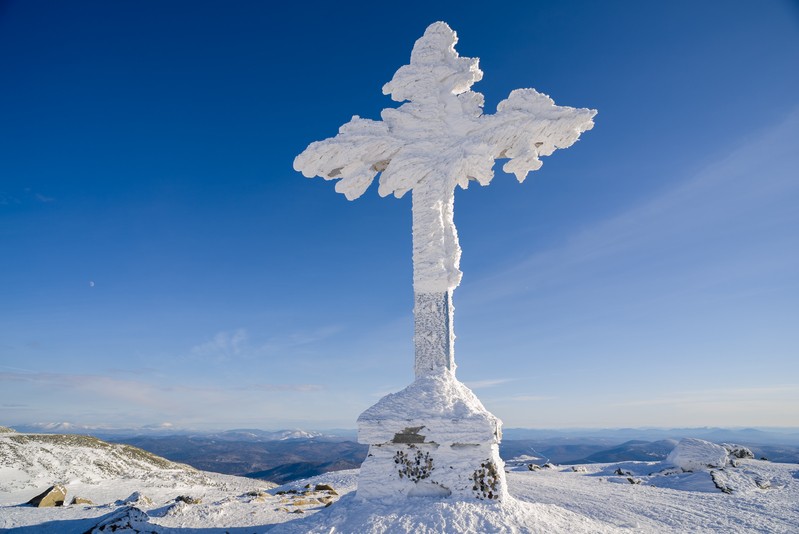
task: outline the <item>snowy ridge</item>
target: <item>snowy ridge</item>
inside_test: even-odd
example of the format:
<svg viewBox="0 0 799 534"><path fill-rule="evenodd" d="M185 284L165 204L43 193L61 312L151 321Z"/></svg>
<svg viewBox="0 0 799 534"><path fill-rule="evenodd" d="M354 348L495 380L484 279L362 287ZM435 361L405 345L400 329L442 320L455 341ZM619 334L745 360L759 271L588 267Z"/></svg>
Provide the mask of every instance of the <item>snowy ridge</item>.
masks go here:
<svg viewBox="0 0 799 534"><path fill-rule="evenodd" d="M179 466L175 469L158 467L159 459L150 459L151 471L178 475L172 479L154 474L138 479L95 474L96 460L112 461L114 448L107 444L94 447L75 442L43 443L33 436L28 440L14 445L17 454L3 456L0 480L0 528L22 533L83 534L101 523L120 527L127 524L146 532L195 534L250 533L422 533L445 532L560 533L591 532L682 533L686 532L763 533L795 533L799 518L799 466L742 458L731 446L727 466L687 472L668 462L630 462L530 469L527 464L518 465L507 474L511 498L503 503L461 502L447 499L421 498L391 505L360 500L355 492L358 470L336 472L270 489L268 483L248 479L198 472L185 479ZM69 493L91 499L96 504L43 508L20 506L66 471L57 462L31 461L26 455L43 455L42 448L70 463L72 475L92 482L68 482ZM7 434L0 437L9 451ZM8 491L12 477L18 484ZM719 479L729 491L718 489Z"/></svg>
<svg viewBox="0 0 799 534"><path fill-rule="evenodd" d="M0 435L0 493L7 493L34 488L45 488L54 483L92 485L111 480L123 480L144 481L149 486L173 487L177 484L212 485L218 483L206 474L189 466L170 461L129 445L113 444L88 436L75 435L9 433Z"/></svg>

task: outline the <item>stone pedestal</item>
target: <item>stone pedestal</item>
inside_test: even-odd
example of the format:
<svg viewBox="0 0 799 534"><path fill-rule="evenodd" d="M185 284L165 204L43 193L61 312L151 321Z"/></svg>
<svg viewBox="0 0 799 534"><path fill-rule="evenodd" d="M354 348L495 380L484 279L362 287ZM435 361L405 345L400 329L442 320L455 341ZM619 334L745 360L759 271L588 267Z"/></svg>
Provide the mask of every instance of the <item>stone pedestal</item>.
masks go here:
<svg viewBox="0 0 799 534"><path fill-rule="evenodd" d="M499 456L498 445L501 439L501 421L486 410L471 390L457 380L451 370L442 369L421 377L402 391L387 395L358 418L358 442L370 445L369 452L361 468L357 492L358 498L386 500L419 496L474 500L500 501L507 496L504 464Z"/></svg>

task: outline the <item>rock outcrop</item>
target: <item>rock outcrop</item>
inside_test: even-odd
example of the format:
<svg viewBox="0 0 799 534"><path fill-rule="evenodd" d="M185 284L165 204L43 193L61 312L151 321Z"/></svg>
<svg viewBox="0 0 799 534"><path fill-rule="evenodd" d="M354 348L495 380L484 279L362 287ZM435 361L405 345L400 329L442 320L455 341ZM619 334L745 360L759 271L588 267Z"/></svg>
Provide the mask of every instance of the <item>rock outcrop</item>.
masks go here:
<svg viewBox="0 0 799 534"><path fill-rule="evenodd" d="M55 485L50 487L45 491L29 500L26 504L37 507L48 507L63 506L66 496L67 491L65 487L61 485Z"/></svg>

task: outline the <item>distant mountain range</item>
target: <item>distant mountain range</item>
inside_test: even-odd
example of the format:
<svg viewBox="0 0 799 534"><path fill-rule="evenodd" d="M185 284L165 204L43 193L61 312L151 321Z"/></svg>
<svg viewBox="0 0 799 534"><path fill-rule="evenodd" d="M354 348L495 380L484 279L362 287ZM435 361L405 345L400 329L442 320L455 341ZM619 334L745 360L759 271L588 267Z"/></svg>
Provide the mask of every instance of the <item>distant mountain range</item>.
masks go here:
<svg viewBox="0 0 799 534"><path fill-rule="evenodd" d="M539 429L509 428L503 429L503 440L536 440L571 439L582 442L586 440L609 440L617 443L634 440L654 441L672 439L678 440L687 437L702 439L713 442L734 442L770 445L788 445L799 446L799 428L742 428L697 427L693 428L656 428L564 429Z"/></svg>
<svg viewBox="0 0 799 534"><path fill-rule="evenodd" d="M263 435L251 432L233 431L207 435L139 436L116 438L111 442L130 444L171 460L187 464L203 470L249 477L280 483L334 471L359 467L366 455L368 447L348 440L327 436L297 437L280 437L280 432ZM270 435L274 435L272 440L266 438ZM286 435L297 435L292 432Z"/></svg>
<svg viewBox="0 0 799 534"><path fill-rule="evenodd" d="M262 441L270 441L292 439L309 439L321 437L342 438L354 439L357 431L348 429L342 430L333 430L322 432L293 429L276 430L244 429L236 429L220 431L203 431L175 428L169 425L150 425L138 427L113 427L97 425L83 425L66 422L49 422L12 425L19 432L35 433L86 434L104 438L109 438L131 436L199 436L216 439L227 440Z"/></svg>
<svg viewBox="0 0 799 534"><path fill-rule="evenodd" d="M177 431L159 427L148 427L136 429L117 429L84 427L67 423L16 426L19 431L50 433L85 433L113 442L133 445L157 455L207 471L244 476L281 483L334 471L359 467L367 452L368 446L355 443L355 430L326 431L238 429L216 432ZM799 463L799 432L795 429L745 429L696 428L690 429L600 429L553 430L507 429L500 447L501 457L512 464L514 459L523 458L525 463L584 464L629 461L662 461L682 437L694 437L718 443L736 443L749 447L758 458L764 457L777 462Z"/></svg>

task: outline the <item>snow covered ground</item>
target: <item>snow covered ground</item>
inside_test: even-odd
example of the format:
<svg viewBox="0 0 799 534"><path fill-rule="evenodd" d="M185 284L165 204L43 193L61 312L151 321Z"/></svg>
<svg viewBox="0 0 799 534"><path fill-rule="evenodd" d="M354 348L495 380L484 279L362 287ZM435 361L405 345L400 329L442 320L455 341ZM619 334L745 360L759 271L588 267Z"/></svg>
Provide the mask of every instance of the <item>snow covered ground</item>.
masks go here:
<svg viewBox="0 0 799 534"><path fill-rule="evenodd" d="M690 442L669 461L538 467L528 461L509 463L508 484L512 498L503 503L459 502L416 497L400 503L363 502L356 497L357 470L330 473L278 487L262 481L203 472L97 440L66 442L50 437L41 441L33 435L0 434L0 531L40 533L107 532L127 526L129 532L198 533L415 532L675 532L799 532L799 465L774 463L730 455L726 465L712 468L700 462L704 454L721 454L717 448ZM67 486L67 504L75 496L91 499L95 504L42 508L21 505L51 485L59 482ZM695 471L685 472L677 463L694 462Z"/></svg>

